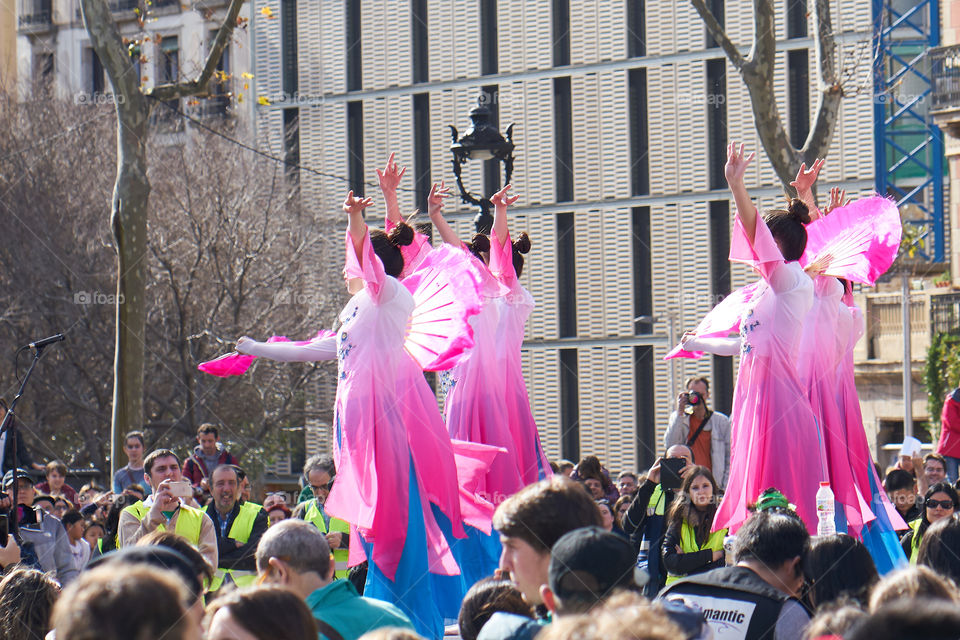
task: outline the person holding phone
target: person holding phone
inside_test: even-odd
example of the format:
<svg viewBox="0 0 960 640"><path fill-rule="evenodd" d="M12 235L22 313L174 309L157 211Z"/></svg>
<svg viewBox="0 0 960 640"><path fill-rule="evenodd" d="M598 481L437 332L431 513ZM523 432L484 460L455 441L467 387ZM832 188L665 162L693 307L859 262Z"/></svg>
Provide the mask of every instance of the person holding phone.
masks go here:
<svg viewBox="0 0 960 640"><path fill-rule="evenodd" d="M155 530L171 530L189 541L212 567L218 567L217 538L213 523L208 515L190 504L193 500L193 488L191 484L182 480L180 462L175 453L168 449L159 449L150 453L144 461L144 478L153 492L145 501L139 501L123 509L119 519L117 547L131 546L142 537Z"/></svg>
<svg viewBox="0 0 960 640"><path fill-rule="evenodd" d="M632 503L621 519L622 527L638 551L637 565L650 575L650 580L644 587L644 595L653 599L665 583L667 575L660 553L665 533L665 507L673 503L676 490L680 487L682 479L694 468L692 451L686 445L678 444L667 449L666 455L658 459L648 472L646 479L640 486Z"/></svg>

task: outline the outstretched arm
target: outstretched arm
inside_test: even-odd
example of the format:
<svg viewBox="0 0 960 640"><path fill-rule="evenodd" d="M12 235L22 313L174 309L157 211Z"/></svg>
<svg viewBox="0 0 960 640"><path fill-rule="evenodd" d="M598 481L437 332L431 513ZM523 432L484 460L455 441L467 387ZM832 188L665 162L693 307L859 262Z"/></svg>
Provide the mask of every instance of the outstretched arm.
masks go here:
<svg viewBox="0 0 960 640"><path fill-rule="evenodd" d="M507 220L507 207L513 204L519 199L519 195L508 195L508 191L512 188L512 184L508 184L490 198L495 207L495 212L493 230L500 242L504 242L507 237L509 232Z"/></svg>
<svg viewBox="0 0 960 640"><path fill-rule="evenodd" d="M377 169L378 182L385 201L386 213L386 219L388 223L398 224L403 221L399 206L397 195L397 188L406 170L406 167L398 168L394 160L394 155L392 152L387 163L383 170Z"/></svg>
<svg viewBox="0 0 960 640"><path fill-rule="evenodd" d="M809 171L803 162L794 181L790 183L797 191L797 197L804 202L808 209L811 220L815 220L823 215L817 205L812 192L812 188L818 177L819 172L823 165L824 159L816 159Z"/></svg>
<svg viewBox="0 0 960 640"><path fill-rule="evenodd" d="M754 157L755 153L744 157L744 146L733 141L727 146L728 158L724 170L728 185L734 197L737 215L746 233L749 242L753 245L755 239L757 211L745 187L743 177L750 162Z"/></svg>
<svg viewBox="0 0 960 640"><path fill-rule="evenodd" d="M236 352L283 362L308 362L337 359L336 336L327 336L313 340L305 344L299 344L292 342L259 342L248 337L244 336L238 339L236 346Z"/></svg>
<svg viewBox="0 0 960 640"><path fill-rule="evenodd" d="M727 337L697 338L690 333L686 333L681 340L681 347L687 351L700 351L722 356L730 356L738 354L741 348L741 340L739 336Z"/></svg>
<svg viewBox="0 0 960 640"><path fill-rule="evenodd" d="M453 246L460 247L461 243L458 237L443 216L442 210L444 205L443 200L450 196L450 188L445 186L445 182L441 181L432 185L428 200L429 217L432 223L437 230L441 238L445 243Z"/></svg>
<svg viewBox="0 0 960 640"><path fill-rule="evenodd" d="M358 261L362 264L363 247L363 243L367 233L367 227L363 219L362 211L373 203L371 198L359 198L355 197L352 190L350 190L343 204L343 210L349 215L349 222L348 229Z"/></svg>

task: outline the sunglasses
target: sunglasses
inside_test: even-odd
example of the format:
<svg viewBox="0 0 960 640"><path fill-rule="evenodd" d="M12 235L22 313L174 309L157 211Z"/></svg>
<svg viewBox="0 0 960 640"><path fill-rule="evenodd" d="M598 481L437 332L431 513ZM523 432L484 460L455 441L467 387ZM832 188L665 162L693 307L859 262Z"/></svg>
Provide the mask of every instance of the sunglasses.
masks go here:
<svg viewBox="0 0 960 640"><path fill-rule="evenodd" d="M945 510L952 509L954 508L954 504L952 500L935 500L931 499L926 501L925 505L927 509L928 508L933 509L939 506L941 508Z"/></svg>

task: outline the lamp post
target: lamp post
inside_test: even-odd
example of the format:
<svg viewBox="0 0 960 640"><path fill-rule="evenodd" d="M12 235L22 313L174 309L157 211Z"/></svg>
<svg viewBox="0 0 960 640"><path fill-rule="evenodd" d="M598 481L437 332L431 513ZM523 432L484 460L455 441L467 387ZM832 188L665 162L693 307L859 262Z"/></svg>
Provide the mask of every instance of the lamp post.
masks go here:
<svg viewBox="0 0 960 640"><path fill-rule="evenodd" d="M657 316L647 315L642 315L634 318L634 323L640 323L649 324L667 322L668 328L668 339L671 349L675 344L675 313L669 312L664 315ZM670 359L669 384L670 389L669 396L671 399L676 391L675 378L675 359Z"/></svg>
<svg viewBox="0 0 960 640"><path fill-rule="evenodd" d="M462 137L458 137L458 131L454 126L449 125L452 137L453 170L457 180L462 202L479 206L480 211L474 220L475 228L478 233L490 234L493 223L493 217L491 213L492 204L487 196L476 197L466 190L462 181L461 168L468 160L496 160L504 163L505 184L509 184L512 174L514 158L513 156L514 144L512 140L513 123L507 128L506 139L490 121L490 110L484 103L484 98L482 94L469 114L471 125Z"/></svg>

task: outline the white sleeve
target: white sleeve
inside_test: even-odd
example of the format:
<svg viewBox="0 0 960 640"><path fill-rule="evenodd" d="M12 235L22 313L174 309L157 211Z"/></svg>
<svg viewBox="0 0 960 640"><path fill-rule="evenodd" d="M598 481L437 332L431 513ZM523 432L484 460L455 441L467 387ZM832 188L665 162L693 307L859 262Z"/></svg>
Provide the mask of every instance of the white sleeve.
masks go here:
<svg viewBox="0 0 960 640"><path fill-rule="evenodd" d="M248 354L273 360L287 362L307 362L337 359L336 336L327 336L310 342L306 344L300 345L290 342L251 342L245 346L244 351Z"/></svg>
<svg viewBox="0 0 960 640"><path fill-rule="evenodd" d="M682 348L687 351L702 351L721 356L732 356L739 353L741 345L741 340L739 336L732 337L696 338L687 339Z"/></svg>

